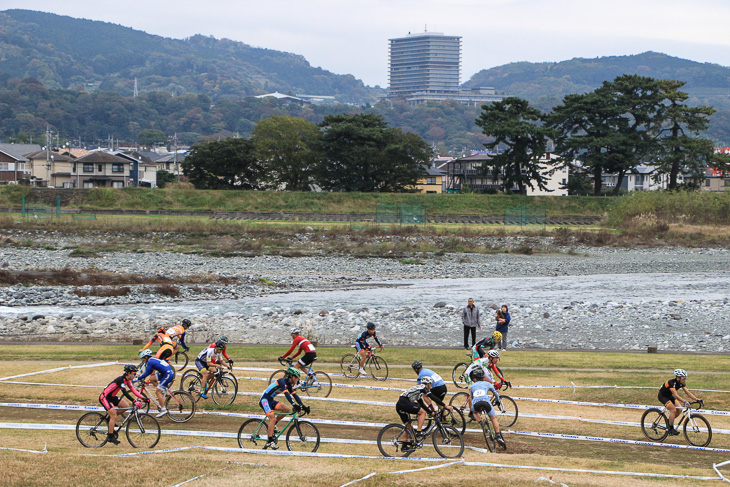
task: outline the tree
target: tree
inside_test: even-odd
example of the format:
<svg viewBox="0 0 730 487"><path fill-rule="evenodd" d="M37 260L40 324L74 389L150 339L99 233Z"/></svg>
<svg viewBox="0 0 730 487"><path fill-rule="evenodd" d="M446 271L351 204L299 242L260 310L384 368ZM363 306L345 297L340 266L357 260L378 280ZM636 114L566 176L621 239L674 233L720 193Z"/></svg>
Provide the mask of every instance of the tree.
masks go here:
<svg viewBox="0 0 730 487"><path fill-rule="evenodd" d="M139 132L137 136L137 141L140 146L151 147L157 144L165 143L167 140L165 133L160 130L152 129L144 129Z"/></svg>
<svg viewBox="0 0 730 487"><path fill-rule="evenodd" d="M164 170L158 170L156 174L156 186L159 188L164 188L168 182L169 183L176 182L177 180L176 176L172 173L168 171Z"/></svg>
<svg viewBox="0 0 730 487"><path fill-rule="evenodd" d="M484 175L491 173L495 183L501 176L505 190L510 190L516 185L520 194L526 194L526 185L534 190L534 183L542 190L547 190L546 165L538 161L546 152L547 146L552 130L540 124L543 117L542 112L529 106L528 101L515 97L509 97L498 102L494 102L490 105L484 105L476 124L482 128L484 134L495 139L491 142L483 145L488 149L494 149L506 145L506 150L493 156L489 164L484 164L481 169Z"/></svg>
<svg viewBox="0 0 730 487"><path fill-rule="evenodd" d="M229 138L221 141L215 141L194 145L182 164L183 172L198 189L258 189L260 185L260 179L262 175L262 168L256 156L254 143L250 140Z"/></svg>
<svg viewBox="0 0 730 487"><path fill-rule="evenodd" d="M372 114L363 114L351 115L327 115L320 125L321 131L320 140L322 155L316 171L318 184L325 190L338 191L386 192L403 190L414 185L424 172L423 165L428 163L431 151L427 143L417 135L405 133L398 129L389 129L382 117Z"/></svg>
<svg viewBox="0 0 730 487"><path fill-rule="evenodd" d="M265 168L265 179L276 187L283 186L288 190L295 191L309 191L312 180L314 168L318 159L318 144L319 130L316 124L307 121L303 119L284 115L277 115L261 121L256 126L252 134L257 156Z"/></svg>

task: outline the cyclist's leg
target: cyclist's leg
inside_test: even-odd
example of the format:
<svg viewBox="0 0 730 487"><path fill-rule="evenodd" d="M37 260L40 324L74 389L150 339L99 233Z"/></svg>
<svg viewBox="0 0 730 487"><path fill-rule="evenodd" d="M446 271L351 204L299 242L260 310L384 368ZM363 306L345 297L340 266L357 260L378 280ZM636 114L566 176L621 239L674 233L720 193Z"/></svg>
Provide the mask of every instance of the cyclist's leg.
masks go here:
<svg viewBox="0 0 730 487"><path fill-rule="evenodd" d="M114 407L119 404L119 398L113 396L110 398L102 394L99 398L100 405L102 405L109 416L110 419L108 425L108 434L111 435L113 434L117 413Z"/></svg>

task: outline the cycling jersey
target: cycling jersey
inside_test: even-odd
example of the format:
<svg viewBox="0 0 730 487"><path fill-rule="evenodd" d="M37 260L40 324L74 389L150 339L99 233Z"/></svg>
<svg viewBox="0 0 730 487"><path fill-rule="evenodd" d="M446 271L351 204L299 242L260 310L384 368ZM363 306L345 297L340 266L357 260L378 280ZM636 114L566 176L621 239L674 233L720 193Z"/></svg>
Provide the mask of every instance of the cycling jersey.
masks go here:
<svg viewBox="0 0 730 487"><path fill-rule="evenodd" d="M293 340L290 349L281 357L285 358L291 353L292 353L297 346L299 349L292 357L292 359L296 358L301 352L307 353L311 353L316 352L315 348L308 339L303 336L299 335Z"/></svg>
<svg viewBox="0 0 730 487"><path fill-rule="evenodd" d="M301 407L303 404L295 391L293 386L288 378L283 378L271 383L262 394L259 401L259 406L263 409L267 416L271 414L273 410L277 410L280 403L274 399L278 394L283 393L288 401L293 405L295 400Z"/></svg>
<svg viewBox="0 0 730 487"><path fill-rule="evenodd" d="M121 392L125 397L131 401L133 400L128 391L132 392L140 399L145 399L135 388L130 380L125 379L125 375L122 375L113 380L109 385L105 387L100 396L99 400L103 407L108 411L113 407L118 405L120 399L115 396Z"/></svg>
<svg viewBox="0 0 730 487"><path fill-rule="evenodd" d="M141 350L149 348L156 340L161 346L165 343L172 343L171 339L167 335L164 331L153 335L149 341Z"/></svg>
<svg viewBox="0 0 730 487"><path fill-rule="evenodd" d="M498 343L491 337L486 337L475 344L472 348L472 359L483 358L486 354L487 350L495 349Z"/></svg>
<svg viewBox="0 0 730 487"><path fill-rule="evenodd" d="M470 386L470 392L472 404L472 409L478 412L483 411L487 412L489 418L493 417L496 414L491 405L491 400L487 393L491 392L497 399L499 396L491 383L486 381L477 381Z"/></svg>
<svg viewBox="0 0 730 487"><path fill-rule="evenodd" d="M226 349L227 351L227 345L224 345L224 346L220 355L213 361L215 362L220 360L221 362L220 356L224 357L225 359L230 360L230 358L227 354ZM213 349L215 348L215 342L209 345L208 348Z"/></svg>
<svg viewBox="0 0 730 487"><path fill-rule="evenodd" d="M183 325L177 325L167 330L167 336L171 339L175 339L179 340L180 345L184 348L188 348L185 343L184 338L185 340L186 330Z"/></svg>
<svg viewBox="0 0 730 487"><path fill-rule="evenodd" d="M377 336L377 333L369 334L369 330L365 330L356 340L356 347L357 351L364 350L370 350L371 348L368 342L368 339L373 338L381 348L382 345Z"/></svg>
<svg viewBox="0 0 730 487"><path fill-rule="evenodd" d="M672 402L678 405L679 403L676 399L672 393L671 389L679 390L685 388L687 384L682 384L676 377L665 382L661 387L658 394L658 400L662 405L666 405L667 402Z"/></svg>
<svg viewBox="0 0 730 487"><path fill-rule="evenodd" d="M215 351L215 347L209 347L211 346L205 348L200 352L196 358L196 361L199 361L206 365L210 361L214 362L222 361L221 355L225 352L217 353Z"/></svg>
<svg viewBox="0 0 730 487"><path fill-rule="evenodd" d="M445 382L440 375L436 373L429 369L422 368L418 374L417 382L420 384L422 377L430 377L433 379L433 383L432 387L434 388L445 384Z"/></svg>
<svg viewBox="0 0 730 487"><path fill-rule="evenodd" d="M470 373L477 368L481 368L484 372L486 381L493 383L494 381L489 365L489 361L488 356L484 358L478 359L473 362L467 368L464 374L465 377L468 382L471 382Z"/></svg>
<svg viewBox="0 0 730 487"><path fill-rule="evenodd" d="M156 352L155 358L162 360L165 360L169 362L170 358L174 353L174 344L170 342L164 342L161 346L157 353Z"/></svg>
<svg viewBox="0 0 730 487"><path fill-rule="evenodd" d="M433 401L440 406L446 405L440 399L436 397L430 392L426 392L426 385L418 384L404 391L401 395L399 399L402 398L406 399L410 402L415 403L421 402L425 407L425 403L422 402L422 398L424 395L429 397Z"/></svg>
<svg viewBox="0 0 730 487"><path fill-rule="evenodd" d="M144 372L135 379L141 381L144 379L154 371L156 372L156 376L158 380L158 387L164 392L168 387L174 378L175 373L173 368L165 361L157 358L150 358L147 362Z"/></svg>

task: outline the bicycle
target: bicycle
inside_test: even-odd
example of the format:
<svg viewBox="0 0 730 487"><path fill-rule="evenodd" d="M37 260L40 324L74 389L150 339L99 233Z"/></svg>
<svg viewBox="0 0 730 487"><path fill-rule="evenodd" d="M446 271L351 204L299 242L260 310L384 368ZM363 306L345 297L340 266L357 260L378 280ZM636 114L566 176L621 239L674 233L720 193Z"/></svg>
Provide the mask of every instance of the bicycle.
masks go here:
<svg viewBox="0 0 730 487"><path fill-rule="evenodd" d="M430 432L433 446L437 453L444 458L457 458L463 455L464 447L463 438L457 429L451 425L443 424L440 418L440 414L433 414L430 430L426 430L419 435L414 434L412 428L402 424L390 424L381 429L378 435L377 442L380 452L387 457L393 457L398 456L407 457L417 449L422 448L425 440Z"/></svg>
<svg viewBox="0 0 730 487"><path fill-rule="evenodd" d="M518 408L516 402L510 397L506 395L500 394L499 397L493 395L491 402L498 416L498 422L501 428L506 428L514 425L518 417ZM469 393L465 392L459 392L452 397L449 404L453 407L458 409L463 412L464 418L467 423L473 421L473 417L471 413L471 398Z"/></svg>
<svg viewBox="0 0 730 487"><path fill-rule="evenodd" d="M387 364L383 358L376 355L374 349L369 349L363 366L368 368L373 379L381 381L385 381L388 376L388 368ZM360 356L357 352L356 354L347 354L341 358L341 369L344 375L349 378L357 378L360 374ZM382 351L382 347L378 347L378 350Z"/></svg>
<svg viewBox="0 0 730 487"><path fill-rule="evenodd" d="M320 434L315 425L308 421L300 420L298 416L303 416L307 413L294 411L290 413L285 413L275 412L274 414L280 416L290 416L289 420L280 431L275 427L275 437L277 440L286 432L286 446L289 451L316 452L319 446L320 440ZM251 419L244 422L238 430L237 439L240 448L253 448L257 447L262 443L265 449L268 440L268 428L267 417L260 419Z"/></svg>
<svg viewBox="0 0 730 487"><path fill-rule="evenodd" d="M311 396L328 397L331 392L332 386L332 381L329 375L321 371L314 372L311 366L305 366L302 372L306 372L301 379L297 387ZM269 383L282 378L286 375L286 370L282 369L276 371L269 377ZM294 359L288 358L278 361L283 367L291 367Z"/></svg>
<svg viewBox="0 0 730 487"><path fill-rule="evenodd" d="M456 387L463 389L468 388L469 384L469 378L465 376L466 369L470 366L473 361L472 353L469 353L465 355L470 358L471 362L467 363L462 362L457 364L452 371L452 379Z"/></svg>
<svg viewBox="0 0 730 487"><path fill-rule="evenodd" d="M705 447L709 445L712 438L712 432L711 427L707 419L700 414L691 412L693 411L692 405L705 406L701 400L695 402L691 402L689 407L685 407L680 415L676 424L683 425L683 433L686 440L689 444L694 446ZM643 414L641 420L641 426L643 434L651 441L661 442L669 435L669 423L667 415L667 409L664 407L658 408L654 407L646 410Z"/></svg>
<svg viewBox="0 0 730 487"><path fill-rule="evenodd" d="M452 411L444 408L439 408L438 412L440 421L445 424L452 426L462 435L465 433L466 423L463 412L455 407ZM423 427L423 431L430 431L434 424L431 418L427 417L425 420ZM411 418L412 428L415 422L417 426L417 418Z"/></svg>
<svg viewBox="0 0 730 487"><path fill-rule="evenodd" d="M149 449L154 447L160 439L161 431L158 423L155 418L148 414L140 411L137 407L133 405L120 425L114 427L114 434L125 428L126 436L128 441L132 447ZM108 440L107 435L108 431L109 417L108 413L91 412L83 415L76 424L76 434L78 441L86 448L99 448L105 445Z"/></svg>
<svg viewBox="0 0 730 487"><path fill-rule="evenodd" d="M486 444L489 451L493 453L496 452L496 445L498 444L496 440L496 433L493 425L487 414L482 412L480 415L481 419L480 421L481 427ZM502 445L500 443L500 449L506 450L506 444Z"/></svg>
<svg viewBox="0 0 730 487"><path fill-rule="evenodd" d="M204 390L210 392L214 402L218 405L230 405L235 401L238 390L238 383L232 373L220 369L209 378L209 382L207 388L201 387L202 375L198 370L190 370L184 373L181 379L179 390L186 391L192 394L195 398L196 402L200 400L200 395Z"/></svg>
<svg viewBox="0 0 730 487"><path fill-rule="evenodd" d="M182 371L188 366L189 358L186 352L182 350L180 350L170 357L170 364L178 371Z"/></svg>
<svg viewBox="0 0 730 487"><path fill-rule="evenodd" d="M167 409L167 416L174 422L184 423L193 418L196 410L196 401L192 394L183 390L172 391L168 388L165 394L165 409ZM148 399L145 406L145 414L149 411L150 400L154 402L160 411L160 406L155 395L152 391L148 394L146 390L150 383L144 382L137 391ZM154 385L150 387L157 389Z"/></svg>

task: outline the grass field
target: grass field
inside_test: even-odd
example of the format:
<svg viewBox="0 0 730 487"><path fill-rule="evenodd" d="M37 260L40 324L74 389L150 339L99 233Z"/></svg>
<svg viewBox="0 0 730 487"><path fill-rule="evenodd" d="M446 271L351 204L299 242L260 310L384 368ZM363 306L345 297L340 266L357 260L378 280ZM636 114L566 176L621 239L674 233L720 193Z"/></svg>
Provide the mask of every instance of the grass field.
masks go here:
<svg viewBox="0 0 730 487"><path fill-rule="evenodd" d="M72 431L0 429L0 447L40 450L47 444L48 454L0 450L3 472L18 472L0 477L0 485L97 485L108 482L120 485L172 486L198 476L205 476L186 485L311 483L324 487L339 486L377 471L377 475L355 486L440 486L483 482L493 485L533 485L540 476L572 486L649 485L713 485L716 481L621 477L613 475L459 465L404 474L385 474L389 472L433 466L435 462L330 458L301 458L196 449L131 457L110 457L105 455L134 452L124 438L119 446L108 445L99 450L83 449ZM730 390L729 356L694 356L571 352L532 352L511 350L504 353L501 367L513 385L606 386L598 389L544 389L514 388L506 393L512 397L554 399L600 403L655 404L657 387L679 366L688 370L690 389ZM507 451L494 454L466 449L465 461L556 468L714 476L711 465L728 459L728 454L650 446L528 437L506 431ZM645 440L638 427L586 422L571 418L639 422L642 410L547 403L517 400L521 416L511 430L637 440ZM120 373L120 365L80 369L69 369L19 378L0 384L0 401L97 406L99 391ZM136 346L69 345L1 345L0 376L5 377L61 367L118 360L134 362ZM396 403L399 392L335 387L329 397L344 400L336 403L302 398L312 409L312 419L389 423L398 421L394 407L358 404L350 401L363 400ZM242 418L200 415L184 425L160 419L163 434L157 449L188 446L239 447L234 439L164 434L164 429L236 433ZM461 350L386 349L382 355L390 365L390 378L414 378L410 362L418 358L444 377L452 393L451 367L466 358ZM240 395L231 406L217 406L209 400L199 404L201 410L258 414L257 395L265 388L268 371L237 370L241 392L255 395ZM0 407L0 422L74 425L81 412ZM272 358L281 354L283 348L230 346L236 367L280 368ZM376 440L378 428L368 427L319 425L323 438ZM323 443L318 451L332 454L380 455L375 445ZM323 348L315 369L339 374L339 358L350 349ZM730 409L730 393L696 392L713 411ZM375 382L370 379L352 380L333 375L332 382L403 389L413 384L402 381ZM730 448L730 435L714 432L711 448ZM707 416L714 430L730 428L730 419L723 416ZM465 445L484 448L484 440L476 433L465 434ZM437 458L433 447L426 447L413 455ZM677 445L687 445L681 435L665 442ZM527 415L557 415L563 418L534 418Z"/></svg>

